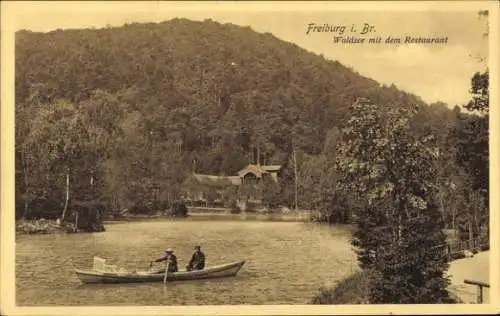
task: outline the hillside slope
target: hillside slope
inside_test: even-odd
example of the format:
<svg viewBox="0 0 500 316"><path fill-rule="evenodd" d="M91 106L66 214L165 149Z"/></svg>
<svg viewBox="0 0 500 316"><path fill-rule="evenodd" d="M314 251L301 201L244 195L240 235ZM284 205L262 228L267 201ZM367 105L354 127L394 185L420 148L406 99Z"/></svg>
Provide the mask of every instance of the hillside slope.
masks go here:
<svg viewBox="0 0 500 316"><path fill-rule="evenodd" d="M74 164L72 171L86 176L72 178L72 191L88 186L88 176L98 180L100 192L112 192L114 200L144 199L151 186L161 186L159 195L169 195L190 172L218 174L233 174L250 162L256 162L256 152L261 163L290 165L292 151L296 152L299 166L333 148L338 129L349 117L349 106L360 96L389 107L406 106L413 103L424 105L420 98L399 90L394 86L387 87L360 75L336 61L331 61L268 34L260 34L248 28L211 21L195 22L184 19L175 19L160 23L132 24L114 28L54 31L47 33L20 31L16 33L16 86L18 183L16 190L38 196L53 195L59 202L64 200L65 165ZM444 104L433 107L424 106L418 130L429 124L436 130L442 129L441 124L453 127L455 116ZM28 172L33 179L27 181L22 175ZM304 180L301 188L314 185ZM284 176L289 181L292 177L288 170Z"/></svg>
<svg viewBox="0 0 500 316"><path fill-rule="evenodd" d="M138 107L161 109L166 117L175 109L183 108L201 135L192 135L193 137L216 133L217 126L223 125L229 130L255 134L255 127L279 137L272 142L278 146L293 125L303 137L300 147L306 152L317 153L322 149L325 132L345 120L348 106L358 97L365 96L385 104L421 102L418 98L391 87L380 87L376 81L361 76L337 62L327 60L289 43L284 42L269 34L259 34L249 28L209 21L197 22L181 19L155 24L131 24L119 28L55 31L44 34L21 31L16 35L16 97L19 102L28 98L32 85L43 84L41 94L47 103L58 97L76 102L89 98L92 90L101 89L114 94L124 88L136 87L137 91L135 102Z"/></svg>

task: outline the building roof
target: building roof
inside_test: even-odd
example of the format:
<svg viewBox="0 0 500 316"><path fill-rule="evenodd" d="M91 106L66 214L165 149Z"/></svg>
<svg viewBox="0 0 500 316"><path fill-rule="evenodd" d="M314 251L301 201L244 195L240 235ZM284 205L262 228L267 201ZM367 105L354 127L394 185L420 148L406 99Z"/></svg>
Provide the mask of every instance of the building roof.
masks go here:
<svg viewBox="0 0 500 316"><path fill-rule="evenodd" d="M263 165L260 167L266 171L270 172L274 172L273 171L275 172L278 171L283 167L280 165Z"/></svg>
<svg viewBox="0 0 500 316"><path fill-rule="evenodd" d="M278 165L260 165L250 164L238 172L239 177L242 178L248 174L251 173L258 177L259 178L263 176L261 175L271 172L276 172L280 170L282 166Z"/></svg>
<svg viewBox="0 0 500 316"><path fill-rule="evenodd" d="M193 173L193 176L192 174L194 180L201 184L212 185L220 185L224 186L231 185L240 185L241 181L239 177L240 176L220 176L203 174Z"/></svg>
<svg viewBox="0 0 500 316"><path fill-rule="evenodd" d="M265 174L276 172L281 169L281 165L262 165L250 164L238 172L238 175L234 176L224 176L204 174L192 173L190 177L186 180L186 184L191 181L194 181L199 184L213 186L228 186L233 185L237 186L241 185L241 179L245 177L249 173L253 174L260 179L264 173Z"/></svg>

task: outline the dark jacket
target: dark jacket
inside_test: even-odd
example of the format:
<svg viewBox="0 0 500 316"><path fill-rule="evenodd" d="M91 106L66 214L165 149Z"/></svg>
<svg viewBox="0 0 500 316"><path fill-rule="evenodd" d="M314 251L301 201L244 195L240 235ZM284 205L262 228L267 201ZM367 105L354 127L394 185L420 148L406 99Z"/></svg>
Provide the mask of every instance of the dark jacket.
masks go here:
<svg viewBox="0 0 500 316"><path fill-rule="evenodd" d="M205 264L205 256L203 252L201 251L198 251L194 252L188 266L188 270L200 270L204 268Z"/></svg>
<svg viewBox="0 0 500 316"><path fill-rule="evenodd" d="M169 254L165 253L165 254L162 258L155 260L155 262L168 261L166 260L170 261L168 269L168 272L176 272L178 271L177 258L173 253L171 254Z"/></svg>

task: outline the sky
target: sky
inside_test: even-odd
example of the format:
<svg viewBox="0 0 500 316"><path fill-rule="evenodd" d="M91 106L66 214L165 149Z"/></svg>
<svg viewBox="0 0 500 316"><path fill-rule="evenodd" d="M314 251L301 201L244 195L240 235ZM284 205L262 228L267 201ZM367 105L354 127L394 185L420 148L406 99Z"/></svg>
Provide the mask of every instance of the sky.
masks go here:
<svg viewBox="0 0 500 316"><path fill-rule="evenodd" d="M7 7L9 27L13 30L25 29L44 32L57 29L117 26L133 22L159 22L178 17L194 20L210 19L223 23L231 23L249 27L258 32L269 32L281 39L295 44L307 50L339 62L382 84L395 84L398 88L417 95L427 102L444 101L451 107L464 104L469 100L470 79L474 72L485 70L485 62L480 62L478 57L488 58L488 38L483 35L486 30L486 20L479 18L478 12L481 8L481 2L471 6L460 6L451 2L444 8L431 3L385 4L380 2L347 4L329 3L250 3L241 2L237 4L230 3L162 2L118 2L10 2ZM432 37L447 38L446 44L345 44L333 42L333 36L347 36L364 37L366 42L371 38L379 36L384 40L388 37ZM341 35L330 32L306 32L310 23L318 25L345 26L346 30ZM365 24L373 26L372 32L363 35L359 33ZM354 24L357 33L349 32Z"/></svg>

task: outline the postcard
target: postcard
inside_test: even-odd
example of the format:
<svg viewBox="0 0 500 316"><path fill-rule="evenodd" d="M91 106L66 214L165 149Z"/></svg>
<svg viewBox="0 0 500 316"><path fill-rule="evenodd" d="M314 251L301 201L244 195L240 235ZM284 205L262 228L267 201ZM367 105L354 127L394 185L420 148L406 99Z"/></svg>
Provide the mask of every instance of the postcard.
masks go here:
<svg viewBox="0 0 500 316"><path fill-rule="evenodd" d="M400 2L358 1L346 2L92 1L65 2L11 1L2 3L2 63L1 308L4 315L109 315L223 315L425 314L496 313L500 311L499 267L498 166L498 25L499 3L492 1Z"/></svg>

